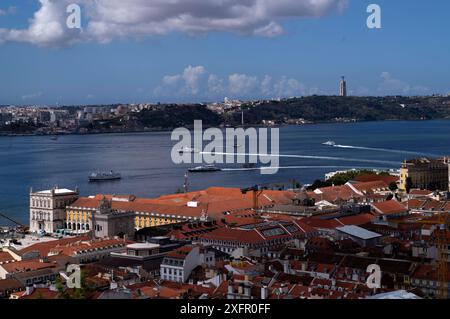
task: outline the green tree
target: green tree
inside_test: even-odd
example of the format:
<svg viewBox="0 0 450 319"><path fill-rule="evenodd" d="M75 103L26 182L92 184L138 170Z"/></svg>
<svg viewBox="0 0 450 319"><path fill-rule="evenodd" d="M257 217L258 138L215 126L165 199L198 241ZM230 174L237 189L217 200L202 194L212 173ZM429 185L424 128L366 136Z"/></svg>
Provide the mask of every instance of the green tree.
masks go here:
<svg viewBox="0 0 450 319"><path fill-rule="evenodd" d="M391 182L389 185L389 189L394 192L395 191L398 189L398 186L396 182Z"/></svg>

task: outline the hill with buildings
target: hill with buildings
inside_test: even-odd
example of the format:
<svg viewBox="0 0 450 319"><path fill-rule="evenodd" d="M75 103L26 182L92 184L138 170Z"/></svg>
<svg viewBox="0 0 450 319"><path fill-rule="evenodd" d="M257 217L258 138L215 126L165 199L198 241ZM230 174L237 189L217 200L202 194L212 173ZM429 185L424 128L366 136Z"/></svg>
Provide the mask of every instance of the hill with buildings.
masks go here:
<svg viewBox="0 0 450 319"><path fill-rule="evenodd" d="M245 119L247 124L264 124L268 121L272 121L278 124L288 123L298 119L302 119L307 122L335 122L358 121L403 120L420 120L443 119L450 118L450 97L349 97L327 96L311 96L307 97L295 98L277 101L268 101L257 105L251 104L241 106L245 111ZM240 123L240 114L235 113L228 117L229 123Z"/></svg>
<svg viewBox="0 0 450 319"><path fill-rule="evenodd" d="M231 126L241 125L244 118L244 125L278 125L324 123L396 120L429 120L450 118L450 97L439 96L417 97L352 97L330 96L310 96L288 99L245 102L227 99L222 103L198 104L123 104L88 106L42 107L31 106L25 107L8 106L0 108L0 135L17 134L54 134L128 132L166 130L178 127L192 127L195 120L202 120L204 127Z"/></svg>

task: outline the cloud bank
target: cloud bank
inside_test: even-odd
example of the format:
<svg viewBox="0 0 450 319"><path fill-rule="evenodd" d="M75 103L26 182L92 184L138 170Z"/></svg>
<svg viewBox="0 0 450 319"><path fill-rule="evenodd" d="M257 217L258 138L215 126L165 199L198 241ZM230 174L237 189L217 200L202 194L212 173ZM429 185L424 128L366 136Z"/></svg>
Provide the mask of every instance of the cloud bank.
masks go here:
<svg viewBox="0 0 450 319"><path fill-rule="evenodd" d="M154 96L160 98L181 98L198 100L201 99L213 99L222 98L226 96L236 98L275 98L294 97L318 93L318 88L308 88L296 79L285 76L274 78L268 75L261 77L240 73L234 73L224 77L211 73L203 66L188 66L183 71L178 74L164 76L157 87L153 91Z"/></svg>
<svg viewBox="0 0 450 319"><path fill-rule="evenodd" d="M0 29L0 42L26 42L41 46L61 46L70 45L77 42L91 41L106 43L118 38L135 38L164 35L174 32L180 32L192 35L214 32L228 32L241 35L272 37L278 36L284 32L282 24L284 20L294 18L311 18L320 17L345 10L348 0L193 0L77 0L39 0L41 6L30 20L28 28L22 29ZM66 23L68 14L66 11L67 5L76 2L82 7L83 19L83 30L75 30L67 28Z"/></svg>

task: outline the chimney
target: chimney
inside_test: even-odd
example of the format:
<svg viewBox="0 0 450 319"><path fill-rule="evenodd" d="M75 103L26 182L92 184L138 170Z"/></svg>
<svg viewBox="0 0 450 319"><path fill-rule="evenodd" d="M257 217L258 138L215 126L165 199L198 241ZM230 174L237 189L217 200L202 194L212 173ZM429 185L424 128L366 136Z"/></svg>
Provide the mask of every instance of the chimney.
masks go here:
<svg viewBox="0 0 450 319"><path fill-rule="evenodd" d="M263 300L268 298L268 288L267 286L263 286L261 289L261 299L263 299Z"/></svg>
<svg viewBox="0 0 450 319"><path fill-rule="evenodd" d="M48 263L49 261L48 257L46 256L44 256L40 258L39 261L41 263Z"/></svg>
<svg viewBox="0 0 450 319"><path fill-rule="evenodd" d="M231 282L229 282L228 289L228 294L232 294L233 292L233 287Z"/></svg>
<svg viewBox="0 0 450 319"><path fill-rule="evenodd" d="M291 273L290 272L290 265L288 260L284 260L283 263L283 272L287 274Z"/></svg>
<svg viewBox="0 0 450 319"><path fill-rule="evenodd" d="M26 291L25 293L27 296L31 295L34 291L34 286L28 286L26 287Z"/></svg>

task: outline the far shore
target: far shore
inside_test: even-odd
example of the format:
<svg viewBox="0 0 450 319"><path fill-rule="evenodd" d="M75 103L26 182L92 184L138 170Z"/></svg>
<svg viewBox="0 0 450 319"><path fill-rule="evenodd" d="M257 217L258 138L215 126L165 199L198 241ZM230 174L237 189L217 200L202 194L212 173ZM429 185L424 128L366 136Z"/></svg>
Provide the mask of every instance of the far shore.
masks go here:
<svg viewBox="0 0 450 319"><path fill-rule="evenodd" d="M64 132L43 134L41 133L12 133L0 132L0 138L9 137L45 137L64 136L77 135L81 136L92 135L117 134L125 134L148 133L169 132L177 128L175 127L171 128L151 128L140 130L109 131L80 133L78 132ZM287 127L309 126L313 125L340 124L372 123L383 122L422 122L445 121L450 121L450 118L442 118L438 119L418 119L414 120L392 119L369 121L362 120L346 121L320 121L302 124L278 124L273 126L257 124L258 125L230 126L220 126L221 129L232 128L248 128L252 127L257 128L268 127L266 128ZM187 126L186 128L193 131L193 126ZM204 130L213 126L204 125Z"/></svg>

